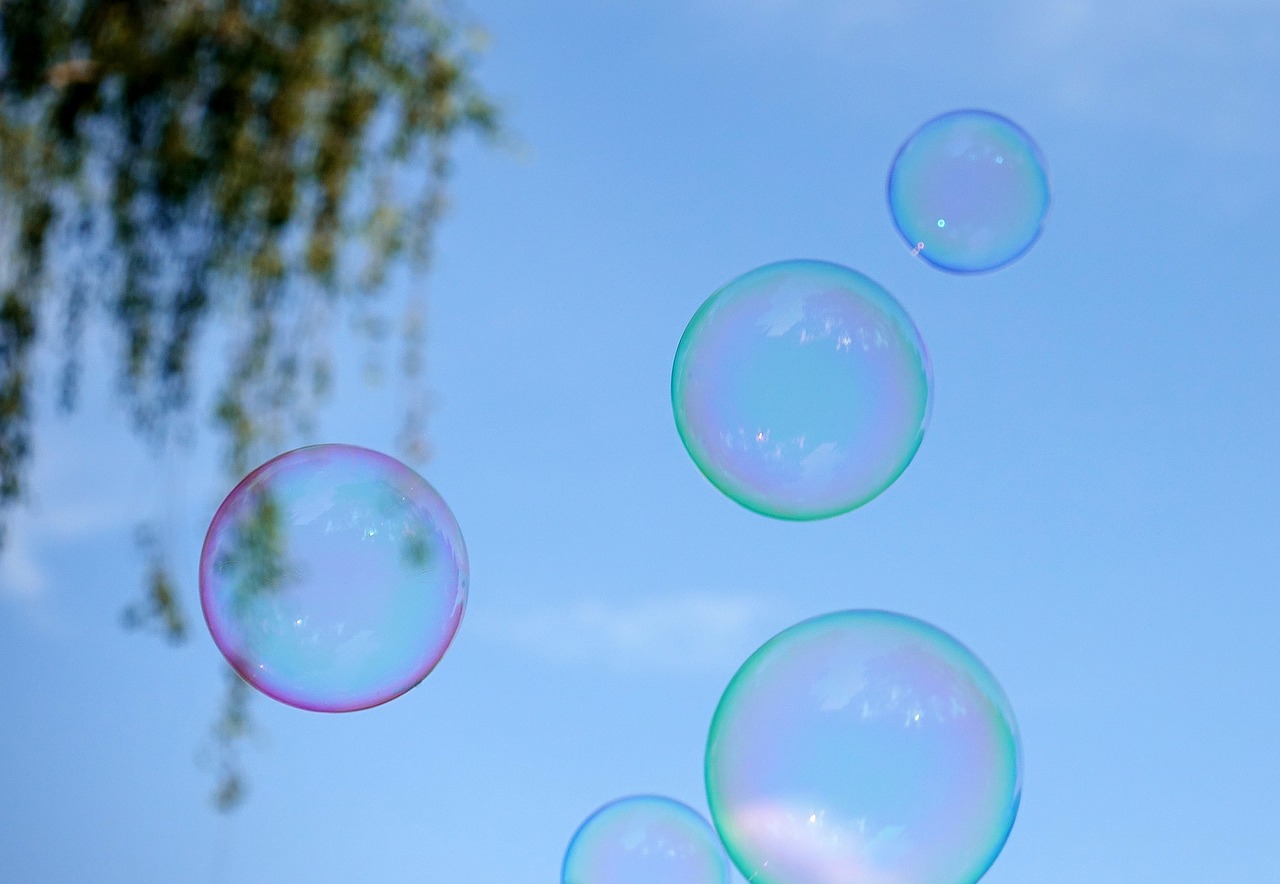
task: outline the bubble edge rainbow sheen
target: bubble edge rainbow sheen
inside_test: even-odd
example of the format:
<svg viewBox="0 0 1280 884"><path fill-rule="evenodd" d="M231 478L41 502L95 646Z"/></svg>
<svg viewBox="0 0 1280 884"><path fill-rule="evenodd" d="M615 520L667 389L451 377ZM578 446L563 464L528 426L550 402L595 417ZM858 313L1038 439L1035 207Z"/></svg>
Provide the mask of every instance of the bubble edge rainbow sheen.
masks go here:
<svg viewBox="0 0 1280 884"><path fill-rule="evenodd" d="M931 357L920 330L902 303L887 289L867 274L830 260L809 258L775 260L758 266L735 277L720 286L704 300L687 323L677 346L672 368L670 395L674 422L683 447L700 474L728 499L756 514L784 521L801 522L819 521L846 514L871 503L898 481L914 460L926 435L931 421L934 402L934 378ZM925 404L910 452L904 457L898 470L873 491L850 503L811 512L779 511L743 499L736 487L708 470L708 458L701 456L697 445L686 433L681 418L681 392L685 382L681 368L700 326L725 292L751 276L773 272L792 266L801 266L856 277L859 283L870 287L887 315L915 348L920 357Z"/></svg>
<svg viewBox="0 0 1280 884"><path fill-rule="evenodd" d="M320 443L288 450L267 460L244 476L222 500L211 519L202 544L198 570L198 584L202 615L208 632L220 654L237 675L256 690L276 701L304 711L334 714L363 711L391 702L416 687L435 670L456 638L469 600L470 584L469 556L461 529L450 507L435 487L411 467L394 457L377 450L345 443ZM322 449L339 454L369 457L419 483L431 496L430 508L433 518L445 517L448 521L440 529L441 535L452 540L451 549L459 578L457 588L458 599L448 629L448 638L430 660L413 671L413 676L392 692L382 691L371 701L357 704L313 703L267 688L257 680L247 658L230 652L222 641L222 631L214 625L225 625L224 619L218 616L210 587L215 528L237 503L237 495L282 460Z"/></svg>
<svg viewBox="0 0 1280 884"><path fill-rule="evenodd" d="M730 857L717 829L709 819L688 804L668 796L651 793L640 793L620 797L607 802L594 810L580 823L569 840L561 864L560 884L579 884L568 879L570 858L574 847L582 833L599 817L618 806L635 802L654 802L672 806L705 829L709 842L717 848L722 870L722 880L716 884L730 884L732 863ZM581 884L595 884L595 882L581 882Z"/></svg>
<svg viewBox="0 0 1280 884"><path fill-rule="evenodd" d="M886 179L885 195L890 217L894 227L913 254L923 259L932 267L954 275L967 276L997 271L1021 259L1039 240L1042 236L1052 208L1052 187L1048 168L1044 155L1035 139L1019 124L1000 113L982 108L960 108L935 115L912 131L903 141L893 156ZM990 118L1005 126L1026 145L1030 155L1035 159L1044 195L1044 201L1034 233L1020 249L997 264L977 267L958 267L936 261L926 248L919 248L921 240L908 234L900 223L894 197L894 179L901 158L915 139L928 128L948 118L971 115Z"/></svg>
<svg viewBox="0 0 1280 884"><path fill-rule="evenodd" d="M1004 831L993 842L980 871L972 879L954 884L974 884L986 874L998 859L1010 837L1019 813L1025 775L1025 759L1020 730L1012 703L993 672L978 655L952 634L920 618L886 609L847 609L813 616L784 628L759 646L734 672L715 707L708 730L703 770L709 817L731 862L744 878L764 884L791 884L762 877L759 871L749 867L734 844L734 840L722 825L717 807L721 804L712 783L712 758L718 727L735 686L743 675L755 670L783 641L798 632L835 618L855 618L900 623L914 635L941 638L952 656L966 658L976 665L985 682L983 693L995 702L1007 724L1014 761L1011 796Z"/></svg>

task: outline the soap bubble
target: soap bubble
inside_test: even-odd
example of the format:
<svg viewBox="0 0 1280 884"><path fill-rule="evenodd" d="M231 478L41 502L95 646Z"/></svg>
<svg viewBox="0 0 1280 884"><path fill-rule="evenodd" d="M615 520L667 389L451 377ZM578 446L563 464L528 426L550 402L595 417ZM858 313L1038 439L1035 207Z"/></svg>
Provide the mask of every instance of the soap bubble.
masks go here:
<svg viewBox="0 0 1280 884"><path fill-rule="evenodd" d="M737 278L713 294L690 321L675 355L672 380L673 410L678 431L694 463L723 493L758 514L803 521L845 513L874 499L904 471L922 441L931 405L931 370L923 342L909 316L890 294L863 274L829 262L794 260L767 265Z"/></svg>
<svg viewBox="0 0 1280 884"><path fill-rule="evenodd" d="M729 884L729 865L715 832L700 814L680 802L660 796L633 796L614 801L599 809L583 823L571 840L563 864L561 884Z"/></svg>
<svg viewBox="0 0 1280 884"><path fill-rule="evenodd" d="M463 540L452 513L434 489L412 470L389 456L355 446L327 444L293 450L265 463L240 482L218 509L206 536L200 562L200 593L204 615L217 647L245 680L276 700L304 709L331 712L359 710L387 702L415 686L433 669L447 649L460 622L467 596L468 562Z"/></svg>
<svg viewBox="0 0 1280 884"><path fill-rule="evenodd" d="M966 273L996 269L1014 260L1027 251L1040 235L1051 197L1042 155L1030 136L1009 119L983 110L962 110L943 114L926 123L903 143L891 167L887 188L890 210L896 226L913 252L943 270Z"/></svg>
<svg viewBox="0 0 1280 884"><path fill-rule="evenodd" d="M754 653L735 675L720 701L711 725L706 758L706 781L712 818L737 868L756 884L970 884L986 872L1000 852L1014 822L1021 794L1020 743L1011 705L990 672L966 647L933 626L906 616L878 611L848 611L819 616L783 631Z"/></svg>

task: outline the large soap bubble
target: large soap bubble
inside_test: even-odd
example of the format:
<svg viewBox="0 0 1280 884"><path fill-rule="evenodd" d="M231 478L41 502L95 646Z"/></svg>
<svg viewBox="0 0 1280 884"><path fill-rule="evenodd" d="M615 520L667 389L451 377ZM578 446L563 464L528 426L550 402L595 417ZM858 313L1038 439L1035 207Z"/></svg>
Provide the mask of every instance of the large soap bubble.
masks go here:
<svg viewBox="0 0 1280 884"><path fill-rule="evenodd" d="M204 614L215 643L240 676L269 696L298 708L330 712L351 711L385 703L417 685L438 663L457 631L467 596L468 562L462 536L449 508L433 488L415 472L389 456L355 446L330 444L303 448L283 454L254 470L226 497L209 526L200 561L200 593Z"/></svg>
<svg viewBox="0 0 1280 884"><path fill-rule="evenodd" d="M931 372L924 345L910 317L889 293L862 273L829 262L794 260L764 266L737 278L713 294L690 321L677 350L671 379L675 422L686 449L702 473L725 494L751 510L777 518L801 520L831 517L865 504L886 489L910 463L922 439L930 412Z"/></svg>
<svg viewBox="0 0 1280 884"><path fill-rule="evenodd" d="M666 797L643 795L619 799L600 808L585 821L572 838L563 863L562 884L729 884L729 865L715 832L702 816L686 805Z"/></svg>
<svg viewBox="0 0 1280 884"><path fill-rule="evenodd" d="M930 120L908 138L893 161L887 184L888 203L896 226L914 253L941 269L956 272L975 272L996 269L1021 256L1039 237L1049 205L1049 183L1040 151L1027 133L1003 116L980 110L964 110L947 113Z"/></svg>
<svg viewBox="0 0 1280 884"><path fill-rule="evenodd" d="M814 618L783 631L755 652L734 676L713 716L706 756L706 780L711 816L736 866L753 884L973 884L995 861L1013 825L1022 791L1019 736L1010 703L992 675L971 652L952 637L917 619L880 611L847 611Z"/></svg>

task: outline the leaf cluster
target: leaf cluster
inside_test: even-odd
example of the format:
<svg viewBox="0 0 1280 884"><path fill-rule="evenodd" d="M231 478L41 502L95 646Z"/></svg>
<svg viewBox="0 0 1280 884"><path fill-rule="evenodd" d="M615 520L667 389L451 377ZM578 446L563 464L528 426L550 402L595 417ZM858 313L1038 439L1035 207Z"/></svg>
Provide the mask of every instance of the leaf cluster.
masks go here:
<svg viewBox="0 0 1280 884"><path fill-rule="evenodd" d="M118 333L122 384L138 427L149 433L188 403L193 349L210 317L222 311L234 342L216 413L227 432L233 468L243 469L252 446L297 397L296 387L305 376L321 387L328 366L304 363L315 322L304 301L377 291L389 262L403 255L425 258L453 136L463 129L494 131L494 111L472 78L476 55L451 8L419 0L6 0L0 8L0 222L0 336L0 506L18 496L30 447L30 359L42 316L61 316L68 350L61 386L63 403L74 402L79 369L77 343L86 321L102 310Z"/></svg>

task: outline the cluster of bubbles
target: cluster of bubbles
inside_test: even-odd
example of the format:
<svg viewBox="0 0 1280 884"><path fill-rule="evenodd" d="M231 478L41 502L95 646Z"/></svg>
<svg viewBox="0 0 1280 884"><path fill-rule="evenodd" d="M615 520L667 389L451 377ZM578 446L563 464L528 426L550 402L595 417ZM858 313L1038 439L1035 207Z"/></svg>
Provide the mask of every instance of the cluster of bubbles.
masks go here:
<svg viewBox="0 0 1280 884"><path fill-rule="evenodd" d="M728 497L757 513L790 520L821 519L848 512L876 498L902 474L920 446L930 415L932 378L927 350L910 316L891 294L861 272L825 261L792 260L766 265L739 276L712 294L691 319L679 344L673 366L671 392L676 426L689 456L707 479ZM1022 129L1002 116L984 111L958 111L933 118L905 141L893 162L886 186L891 215L914 253L935 266L955 272L987 271L1008 264L1027 250L1039 235L1049 203L1047 176L1037 147Z"/></svg>
<svg viewBox="0 0 1280 884"><path fill-rule="evenodd" d="M807 620L778 634L747 660L727 687L712 720L704 762L710 820L671 798L645 795L619 799L596 810L574 834L564 859L561 884L729 884L730 862L755 884L963 884L980 879L998 855L1013 825L1021 794L1021 754L1014 712L994 677L964 645L935 627L905 615L879 611L844 611ZM258 467L230 492L211 522L200 559L200 598L216 646L246 682L283 703L311 711L347 712L384 704L420 683L440 661L458 629L468 593L468 559L459 527L441 496L418 474L387 454L331 443L290 451ZM676 428L695 465L723 494L752 511L780 519L811 520L836 516L867 504L899 479L921 444L931 411L932 373L925 345L907 312L891 294L863 273L826 261L792 260L762 266L713 292L688 324L674 359L671 389ZM1024 254L1040 235L1049 201L1047 178L1038 148L1020 127L996 113L967 110L937 116L908 137L893 161L886 190L893 221L914 255L945 271L968 273L996 270Z"/></svg>
<svg viewBox="0 0 1280 884"><path fill-rule="evenodd" d="M788 628L758 649L733 676L713 716L705 756L706 795L715 830L693 809L666 797L642 796L620 799L596 811L573 836L564 860L561 884L728 884L726 855L752 884L973 884L993 865L1011 831L1020 803L1022 775L1020 739L1011 705L993 675L969 649L947 633L916 618L884 611L854 610L822 615Z"/></svg>
<svg viewBox="0 0 1280 884"><path fill-rule="evenodd" d="M1012 707L993 675L966 646L936 627L902 614L857 609L820 616L789 628L762 646L732 678L713 717L706 751L705 778L711 820L734 865L752 884L973 884L991 867L1011 831L1021 798L1021 747ZM880 495L907 469L923 439L931 411L932 373L925 345L904 307L879 284L856 270L824 261L790 260L759 267L727 283L708 298L688 324L674 358L671 391L676 430L696 467L724 495L753 512L789 521L823 519L857 509ZM1001 268L1024 254L1039 237L1048 208L1049 188L1042 158L1032 139L1009 119L987 111L964 110L940 115L909 136L893 161L886 186L890 213L912 254L945 271L973 274ZM627 884L638 880L712 884L724 880L720 871L651 873L653 856L670 854L671 835L646 836L679 807L692 845L705 822L669 799L635 798L607 805L581 827L566 855L562 884ZM597 821L620 806L636 821L613 829ZM602 862L597 873L580 864L588 856Z"/></svg>

